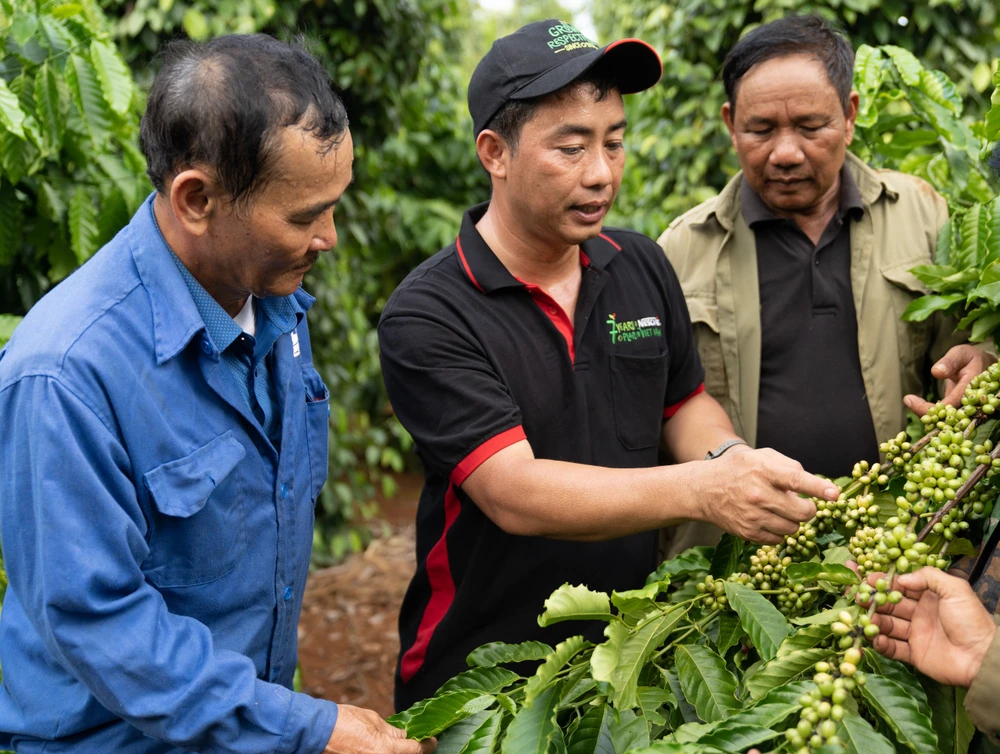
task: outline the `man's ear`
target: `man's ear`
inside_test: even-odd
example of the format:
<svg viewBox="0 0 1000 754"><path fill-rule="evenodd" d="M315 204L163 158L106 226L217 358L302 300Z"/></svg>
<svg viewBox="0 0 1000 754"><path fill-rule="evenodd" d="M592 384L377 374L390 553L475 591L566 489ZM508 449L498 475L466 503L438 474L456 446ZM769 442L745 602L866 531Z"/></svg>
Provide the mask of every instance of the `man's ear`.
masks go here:
<svg viewBox="0 0 1000 754"><path fill-rule="evenodd" d="M847 113L845 114L846 126L846 134L845 143L849 146L853 140L854 130L860 102L859 95L856 91L852 91L849 98Z"/></svg>
<svg viewBox="0 0 1000 754"><path fill-rule="evenodd" d="M733 116L733 109L730 102L726 101L721 108L721 116L730 136L733 147L736 150L735 131Z"/></svg>
<svg viewBox="0 0 1000 754"><path fill-rule="evenodd" d="M222 211L223 198L218 186L206 171L196 168L190 168L174 176L167 189L171 209L178 224L182 226L186 232L194 236L202 236L207 232L212 219Z"/></svg>
<svg viewBox="0 0 1000 754"><path fill-rule="evenodd" d="M480 161L492 178L497 179L505 179L511 154L510 148L506 140L494 131L487 129L481 132L476 140L477 153Z"/></svg>

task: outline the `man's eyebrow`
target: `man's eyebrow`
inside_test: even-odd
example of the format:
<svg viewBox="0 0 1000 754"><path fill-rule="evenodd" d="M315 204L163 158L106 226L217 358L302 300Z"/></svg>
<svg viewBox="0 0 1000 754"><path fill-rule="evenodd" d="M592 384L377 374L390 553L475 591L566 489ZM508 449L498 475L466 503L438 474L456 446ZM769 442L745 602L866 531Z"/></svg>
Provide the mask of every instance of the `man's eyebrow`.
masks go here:
<svg viewBox="0 0 1000 754"><path fill-rule="evenodd" d="M792 120L796 123L801 123L811 121L820 121L825 122L829 120L829 116L821 112L813 112L800 115L794 116ZM754 116L747 119L745 125L748 127L765 126L769 126L773 125L774 120L763 116Z"/></svg>
<svg viewBox="0 0 1000 754"><path fill-rule="evenodd" d="M554 138L562 138L570 136L578 136L589 137L594 135L595 130L588 126L580 124L564 124L557 129L554 134ZM628 122L624 119L609 127L608 131L617 131L625 128Z"/></svg>
<svg viewBox="0 0 1000 754"><path fill-rule="evenodd" d="M579 136L588 137L594 135L594 129L585 125L573 124L564 124L554 132L553 137L557 139L572 136Z"/></svg>
<svg viewBox="0 0 1000 754"><path fill-rule="evenodd" d="M308 207L295 213L295 216L299 216L303 217L310 216L317 216L327 211L336 205L341 199L342 195L330 201L316 204ZM348 184L349 187L354 181L355 175L352 170L351 178Z"/></svg>

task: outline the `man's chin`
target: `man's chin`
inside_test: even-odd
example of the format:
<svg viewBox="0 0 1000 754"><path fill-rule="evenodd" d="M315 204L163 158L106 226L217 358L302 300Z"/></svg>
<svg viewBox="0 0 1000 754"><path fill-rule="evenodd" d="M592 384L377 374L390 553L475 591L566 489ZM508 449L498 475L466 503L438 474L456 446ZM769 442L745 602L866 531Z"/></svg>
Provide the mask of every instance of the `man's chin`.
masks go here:
<svg viewBox="0 0 1000 754"><path fill-rule="evenodd" d="M775 191L771 190L762 195L762 199L767 206L773 211L783 213L799 213L807 211L813 204L814 198L811 194L807 195L802 192L790 192Z"/></svg>
<svg viewBox="0 0 1000 754"><path fill-rule="evenodd" d="M304 276L308 269L296 270L295 274L291 274L284 276L279 280L272 281L266 291L266 296L271 297L286 297L295 293L304 284Z"/></svg>
<svg viewBox="0 0 1000 754"><path fill-rule="evenodd" d="M599 221L588 223L581 223L577 222L567 229L565 236L567 242L577 245L597 237L603 231L604 220L603 216Z"/></svg>

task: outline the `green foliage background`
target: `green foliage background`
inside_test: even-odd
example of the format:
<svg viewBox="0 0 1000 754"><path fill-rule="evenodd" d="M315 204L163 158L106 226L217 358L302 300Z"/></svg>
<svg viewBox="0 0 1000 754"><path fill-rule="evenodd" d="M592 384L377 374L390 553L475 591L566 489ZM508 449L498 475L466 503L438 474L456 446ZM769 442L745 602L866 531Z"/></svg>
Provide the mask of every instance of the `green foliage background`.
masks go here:
<svg viewBox="0 0 1000 754"><path fill-rule="evenodd" d="M224 33L264 31L280 37L303 36L345 94L356 147L355 182L338 211L339 243L313 270L306 285L319 299L311 317L316 361L332 393L330 481L323 492L315 542L318 562L329 562L365 544L365 529L345 526L374 514L376 493L393 493L392 473L410 465L411 440L391 414L379 372L375 323L387 297L409 269L453 239L464 207L488 197L488 185L474 154L464 88L475 64L494 39L531 20L556 16L571 20L559 0L525 0L506 13L487 12L471 0L73 0L43 4L29 0L0 0L0 345L23 312L117 232L150 190L137 144L137 125L160 45L176 37L203 39ZM657 236L674 216L717 192L738 167L718 112L724 97L717 74L724 54L746 28L789 12L816 10L844 25L855 43L895 43L956 80L942 105L956 123L984 113L995 59L1000 53L998 10L992 0L942 0L936 3L863 0L619 0L590 5L602 40L638 35L657 46L664 58L664 79L654 90L629 98L629 162L613 221ZM919 125L928 113L900 119L913 98L899 97L892 67L879 84L877 111L888 113L878 124L861 125L855 150L878 164L900 164L909 145L915 154L903 167L925 175L962 208L993 195L976 163L983 133L964 147ZM916 135L886 137L898 129Z"/></svg>
<svg viewBox="0 0 1000 754"><path fill-rule="evenodd" d="M374 326L384 301L408 270L453 239L463 208L485 196L486 183L472 150L461 68L471 10L462 0L273 2L261 0L123 2L114 0L37 4L29 0L0 0L0 314L0 345L22 313L122 227L150 190L136 138L144 91L156 70L155 50L177 35L201 39L222 33L263 31L281 37L300 36L324 63L346 99L356 146L355 185L338 209L340 243L335 252L323 256L306 284L318 300L312 316L315 359L333 395L330 482L323 492L315 548L321 562L363 545L362 530L348 530L343 522L372 514L376 486L391 494L394 482L385 472L403 470L410 439L393 418L380 379Z"/></svg>
<svg viewBox="0 0 1000 754"><path fill-rule="evenodd" d="M330 480L323 493L315 540L318 562L329 562L364 544L364 535L344 523L372 514L374 492L392 493L391 472L407 466L411 440L392 415L379 374L375 323L388 295L411 268L454 238L463 208L488 196L488 187L474 154L465 99L467 75L494 37L532 19L564 14L557 1L533 0L509 14L485 17L470 0L193 0L80 0L43 4L28 0L0 0L0 348L9 337L22 313L122 227L150 189L136 142L144 91L156 68L154 53L165 40L184 35L199 39L230 32L301 33L344 91L356 144L355 183L338 210L340 245L322 258L306 284L318 299L311 318L316 361L332 393ZM630 159L613 221L656 236L679 213L715 194L738 167L718 112L724 97L717 74L724 54L746 29L792 10L816 10L843 24L859 48L856 79L862 102L854 150L866 160L922 175L947 197L953 215L939 242L937 263L916 272L934 294L916 301L907 316L917 320L941 309L959 315L976 340L989 339L1000 327L1000 205L981 160L1000 135L1000 94L988 95L1000 82L994 72L1000 51L997 8L991 0L943 0L934 3L866 0L671 0L620 0L592 5L602 40L639 35L662 51L666 73L653 91L629 99ZM6 583L0 558L0 603Z"/></svg>
<svg viewBox="0 0 1000 754"><path fill-rule="evenodd" d="M930 67L944 69L956 83L970 117L981 116L988 101L994 59L1000 56L998 9L994 0L824 0L622 0L592 5L600 38L641 37L662 53L665 75L652 91L628 99L629 133L627 144L630 161L611 222L634 228L656 238L671 219L717 193L740 168L719 113L725 97L719 73L724 56L740 37L755 26L794 12L816 12L841 25L855 46L891 44L908 49Z"/></svg>

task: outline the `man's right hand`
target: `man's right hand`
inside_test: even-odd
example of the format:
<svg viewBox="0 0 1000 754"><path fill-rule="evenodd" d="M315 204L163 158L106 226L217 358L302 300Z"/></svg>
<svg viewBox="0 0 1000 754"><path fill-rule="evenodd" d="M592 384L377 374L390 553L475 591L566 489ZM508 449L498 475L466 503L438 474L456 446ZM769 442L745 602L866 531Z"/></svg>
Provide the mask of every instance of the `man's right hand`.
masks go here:
<svg viewBox="0 0 1000 754"><path fill-rule="evenodd" d="M701 489L691 489L700 499L703 518L746 540L763 544L778 544L785 537L797 532L800 522L809 521L816 513L815 503L799 494L834 500L840 491L834 483L803 471L801 464L771 449L754 450L741 446L729 451L716 460L702 462L698 482Z"/></svg>
<svg viewBox="0 0 1000 754"><path fill-rule="evenodd" d="M333 732L323 754L431 754L436 748L435 738L418 742L406 739L404 731L389 724L373 711L349 705L338 705L338 718Z"/></svg>

